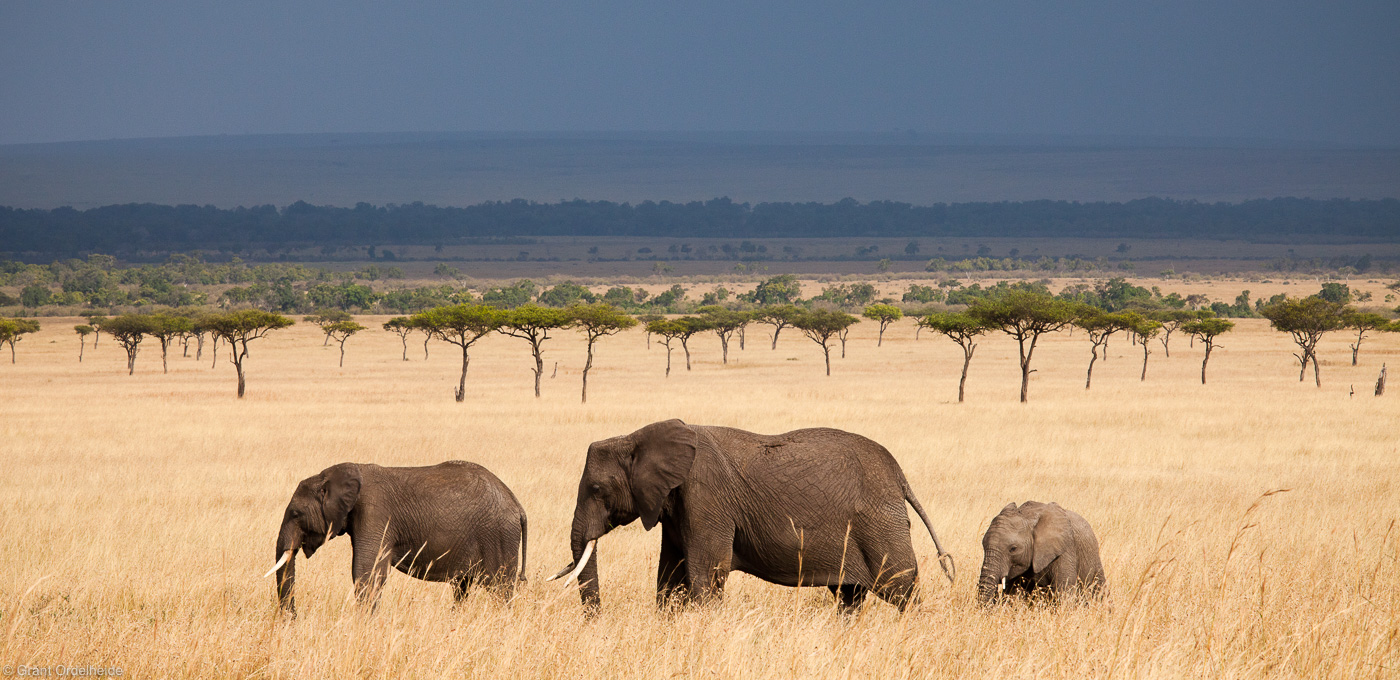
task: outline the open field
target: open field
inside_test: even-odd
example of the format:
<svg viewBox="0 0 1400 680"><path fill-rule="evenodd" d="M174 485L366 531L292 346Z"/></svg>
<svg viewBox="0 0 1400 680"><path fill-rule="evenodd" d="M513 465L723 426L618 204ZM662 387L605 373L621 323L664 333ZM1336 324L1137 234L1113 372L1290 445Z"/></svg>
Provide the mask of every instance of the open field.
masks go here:
<svg viewBox="0 0 1400 680"><path fill-rule="evenodd" d="M1211 357L1209 385L1200 385L1200 351L1175 335L1170 359L1155 346L1145 383L1138 380L1142 350L1117 337L1089 392L1082 387L1089 346L1082 334L1051 336L1036 350L1029 405L1019 404L1014 343L998 335L982 341L970 370L967 404L954 403L962 352L953 343L897 323L877 349L874 324L861 323L825 378L817 345L788 329L773 352L760 325L724 367L713 335L693 340L694 370L687 373L679 348L671 377L663 377L665 350L636 330L600 342L587 405L578 403L584 343L574 331L547 342L544 398L533 399L526 343L492 336L473 350L466 403L451 400L461 359L448 344L411 342L405 363L397 336L377 330L383 318L365 317L369 330L348 341L344 370L315 328L303 323L252 344L247 399L235 400L233 367L174 355L164 376L155 341L146 341L131 377L119 347L107 336L78 363L77 319L44 318L44 330L19 342L17 363L0 362L0 456L10 471L0 501L0 665L117 665L130 677L1062 677L1393 677L1400 672L1400 443L1395 434L1400 386L1375 399L1371 387L1383 361L1400 365L1400 337L1368 339L1355 369L1343 334L1322 341L1322 389L1298 381L1290 340L1260 320L1242 320ZM736 573L720 606L662 616L652 607L658 536L633 524L599 541L603 611L594 621L583 617L576 594L542 581L568 560L567 532L587 444L669 417L773 433L806 426L833 426L864 434L887 446L899 460L960 571L954 586L941 577L928 535L913 531L925 600L905 615L874 599L856 616L843 617L823 590L779 588ZM528 583L509 604L481 594L454 608L448 587L392 575L377 613L353 604L348 539L334 540L299 566L297 620L277 617L271 578L276 527L296 482L342 460L420 466L458 457L480 462L513 488L530 516ZM1112 600L1083 608L976 607L972 593L986 523L1004 504L1053 500L1086 516L1098 532Z"/></svg>

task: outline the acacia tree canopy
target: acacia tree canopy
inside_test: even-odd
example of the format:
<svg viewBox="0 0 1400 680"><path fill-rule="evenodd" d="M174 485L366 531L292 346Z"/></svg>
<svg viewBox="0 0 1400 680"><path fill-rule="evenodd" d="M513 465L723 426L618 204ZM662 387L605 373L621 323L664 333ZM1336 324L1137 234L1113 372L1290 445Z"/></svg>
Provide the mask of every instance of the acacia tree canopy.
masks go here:
<svg viewBox="0 0 1400 680"><path fill-rule="evenodd" d="M1017 341L1022 375L1020 399L1022 403L1028 402L1028 388L1031 360L1039 337L1045 333L1062 330L1073 322L1079 313L1079 307L1074 303L1056 298L1039 291L1012 287L993 296L976 300L967 310L968 314L988 327L1005 333Z"/></svg>
<svg viewBox="0 0 1400 680"><path fill-rule="evenodd" d="M866 307L863 313L864 318L878 321L880 325L877 346L882 346L883 334L890 323L900 320L904 316L903 312L900 308L893 305L880 303Z"/></svg>
<svg viewBox="0 0 1400 680"><path fill-rule="evenodd" d="M238 379L237 397L241 399L245 394L245 381L244 362L248 355L248 343L265 336L272 331L292 326L295 321L280 314L256 309L244 309L235 311L211 315L205 319L205 323L212 334L224 340L230 347L231 361L235 367Z"/></svg>
<svg viewBox="0 0 1400 680"><path fill-rule="evenodd" d="M1300 349L1295 356L1300 362L1300 382L1304 379L1308 362L1313 363L1316 386L1320 387L1320 370L1315 354L1316 346L1324 334L1346 327L1343 316L1344 304L1312 296L1305 298L1289 298L1264 306L1258 313L1268 319L1273 327L1277 330L1289 333Z"/></svg>
<svg viewBox="0 0 1400 680"><path fill-rule="evenodd" d="M809 338L821 346L823 350L826 368L826 375L830 376L830 341L856 323L860 323L860 319L840 311L824 309L815 309L803 313L794 321L793 326L799 329Z"/></svg>

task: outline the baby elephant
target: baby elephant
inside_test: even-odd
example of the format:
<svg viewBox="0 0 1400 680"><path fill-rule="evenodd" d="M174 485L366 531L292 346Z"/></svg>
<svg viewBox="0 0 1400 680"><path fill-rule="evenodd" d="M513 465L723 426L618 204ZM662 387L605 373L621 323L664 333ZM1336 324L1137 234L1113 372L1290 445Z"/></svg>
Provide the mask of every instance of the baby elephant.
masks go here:
<svg viewBox="0 0 1400 680"><path fill-rule="evenodd" d="M1004 583L1006 594L1027 596L1037 591L1055 598L1076 593L1098 594L1106 588L1106 580L1100 559L1098 542L1087 521L1079 515L1054 503L1047 504L1031 501L1018 506L1011 502L993 519L983 538L984 560L978 583L978 601L984 604L994 601L998 594L998 586Z"/></svg>
<svg viewBox="0 0 1400 680"><path fill-rule="evenodd" d="M464 461L450 461L428 467L383 467L372 464L341 463L299 483L284 514L276 544L276 563L267 575L277 572L277 590L282 609L294 613L295 552L299 547L308 559L327 539L349 533L353 548L352 574L359 598L376 600L390 566L418 579L452 583L459 602L472 584L496 586L509 593L524 574L527 530L527 516L511 491L485 467Z"/></svg>

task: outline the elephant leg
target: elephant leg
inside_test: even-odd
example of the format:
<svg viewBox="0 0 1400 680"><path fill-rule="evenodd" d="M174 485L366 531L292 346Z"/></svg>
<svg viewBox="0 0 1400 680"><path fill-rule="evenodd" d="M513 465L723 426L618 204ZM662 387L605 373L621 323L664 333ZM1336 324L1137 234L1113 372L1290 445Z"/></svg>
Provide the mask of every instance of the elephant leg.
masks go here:
<svg viewBox="0 0 1400 680"><path fill-rule="evenodd" d="M684 552L674 544L669 531L663 528L660 555L658 563L656 602L658 607L664 608L675 598L684 599L691 589L688 574L685 568Z"/></svg>
<svg viewBox="0 0 1400 680"><path fill-rule="evenodd" d="M861 606L868 592L868 588L857 584L828 585L830 591L837 599L843 613L852 613Z"/></svg>
<svg viewBox="0 0 1400 680"><path fill-rule="evenodd" d="M353 547L352 574L357 598L362 602L368 601L376 608L394 556L387 550L380 551L378 543L372 546L356 541Z"/></svg>
<svg viewBox="0 0 1400 680"><path fill-rule="evenodd" d="M725 583L732 565L734 534L730 527L726 532L707 531L687 542L683 564L688 585L685 601L704 604L721 599Z"/></svg>
<svg viewBox="0 0 1400 680"><path fill-rule="evenodd" d="M469 593L469 589L472 585L469 578L463 577L462 578L454 579L452 583L454 592L454 602L459 605L467 600Z"/></svg>
<svg viewBox="0 0 1400 680"><path fill-rule="evenodd" d="M902 611L911 604L917 604L918 567L917 558L913 551L908 532L890 532L879 523L873 523L868 532L863 532L863 539L860 546L871 583L871 588L878 597L894 605ZM902 505L899 512L904 512Z"/></svg>

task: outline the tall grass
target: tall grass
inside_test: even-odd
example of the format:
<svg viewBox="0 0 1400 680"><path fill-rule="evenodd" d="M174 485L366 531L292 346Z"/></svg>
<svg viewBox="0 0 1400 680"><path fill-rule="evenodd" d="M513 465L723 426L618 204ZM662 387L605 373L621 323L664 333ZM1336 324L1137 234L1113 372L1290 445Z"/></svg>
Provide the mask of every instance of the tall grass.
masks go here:
<svg viewBox="0 0 1400 680"><path fill-rule="evenodd" d="M1029 405L1018 404L1014 346L1003 337L986 338L971 366L967 404L955 404L961 352L953 343L896 324L877 350L873 324L861 324L827 379L816 344L791 333L770 352L760 326L723 367L714 337L694 341L695 369L663 377L664 349L635 331L601 341L586 406L578 402L584 342L571 331L546 344L546 366L561 366L535 400L526 343L494 336L473 350L466 403L451 399L461 359L441 343L403 363L397 336L367 331L348 341L344 370L315 328L301 324L252 345L247 399L237 401L232 367L172 357L170 375L160 375L158 350L146 346L129 378L119 348L105 336L80 365L70 323L55 320L20 344L17 365L0 364L0 611L0 665L119 665L129 677L921 677L1395 677L1400 671L1399 474L1396 400L1369 396L1378 366L1400 355L1395 338L1373 339L1354 370L1341 335L1323 341L1323 389L1297 381L1288 339L1246 319L1211 359L1211 384L1199 384L1200 350L1175 337L1170 360L1156 348L1146 383L1138 380L1141 351L1116 337L1090 391L1081 386L1089 351L1082 334L1055 336L1037 349ZM857 615L842 616L824 589L785 589L737 573L717 606L659 614L652 605L659 536L633 524L599 541L603 611L585 619L576 595L542 579L569 560L566 532L587 444L668 417L772 433L808 426L837 426L883 442L900 461L962 574L951 588L941 575L929 537L914 531L924 601L904 615L874 598ZM348 540L336 539L298 567L298 618L276 615L272 580L259 577L272 564L277 523L297 481L339 461L419 466L457 457L485 464L514 489L530 516L530 582L509 602L481 593L454 607L448 587L392 575L376 612L353 601ZM1103 603L1077 607L975 606L973 586L985 524L1006 502L1055 501L1086 516L1099 536L1112 596Z"/></svg>

